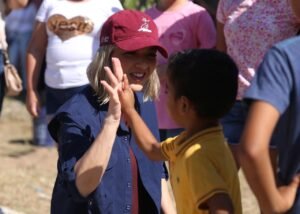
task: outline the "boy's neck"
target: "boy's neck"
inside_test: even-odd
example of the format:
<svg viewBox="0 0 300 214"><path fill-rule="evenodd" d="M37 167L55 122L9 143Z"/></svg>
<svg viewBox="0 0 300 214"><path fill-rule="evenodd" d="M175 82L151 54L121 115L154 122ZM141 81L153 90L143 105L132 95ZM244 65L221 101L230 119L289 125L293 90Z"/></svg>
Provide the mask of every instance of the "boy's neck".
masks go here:
<svg viewBox="0 0 300 214"><path fill-rule="evenodd" d="M192 123L187 127L186 128L186 137L189 138L193 136L195 134L209 128L215 127L219 125L219 121L217 120L201 120L203 121L199 121L196 123Z"/></svg>
<svg viewBox="0 0 300 214"><path fill-rule="evenodd" d="M158 0L157 6L156 6L158 10L163 11L175 11L187 2L189 1L187 0L160 0L159 2Z"/></svg>

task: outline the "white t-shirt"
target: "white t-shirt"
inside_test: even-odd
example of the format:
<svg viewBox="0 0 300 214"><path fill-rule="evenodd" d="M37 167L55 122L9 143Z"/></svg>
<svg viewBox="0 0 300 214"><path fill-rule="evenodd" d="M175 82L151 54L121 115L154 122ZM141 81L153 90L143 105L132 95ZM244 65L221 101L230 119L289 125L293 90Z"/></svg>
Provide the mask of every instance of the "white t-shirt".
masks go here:
<svg viewBox="0 0 300 214"><path fill-rule="evenodd" d="M5 23L2 17L1 11L0 13L0 50L5 49L3 50L7 49L7 46L5 34Z"/></svg>
<svg viewBox="0 0 300 214"><path fill-rule="evenodd" d="M3 0L0 0L0 50L2 49L6 49L7 47L7 45L5 35L5 26L4 17L3 19L4 15L4 10L5 6Z"/></svg>
<svg viewBox="0 0 300 214"><path fill-rule="evenodd" d="M63 0L44 0L39 9L36 18L39 22L45 22L47 28L48 42L46 53L46 61L45 82L49 87L61 89L76 87L88 84L86 72L87 67L91 61L99 46L99 40L100 30L103 24L110 15L122 9L122 7L119 0L89 0L78 2Z"/></svg>

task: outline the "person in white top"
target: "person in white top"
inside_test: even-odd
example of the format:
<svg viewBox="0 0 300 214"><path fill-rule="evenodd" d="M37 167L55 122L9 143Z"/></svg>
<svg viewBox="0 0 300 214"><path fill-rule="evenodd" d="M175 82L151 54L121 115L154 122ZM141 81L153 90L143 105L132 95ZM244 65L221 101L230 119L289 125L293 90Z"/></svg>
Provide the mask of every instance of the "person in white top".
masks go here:
<svg viewBox="0 0 300 214"><path fill-rule="evenodd" d="M123 9L119 0L102 1L94 0L64 0L60 1L54 0L44 0L41 5L37 13L36 19L36 23L27 53L27 92L26 103L27 109L33 117L37 117L40 113L41 101L38 92L38 84L41 73L41 67L45 58L46 64L45 73L44 75L46 87L46 110L49 121L52 116L61 105L72 96L84 88L88 83L86 72L86 68L91 61L99 46L99 35L102 25L111 14Z"/></svg>

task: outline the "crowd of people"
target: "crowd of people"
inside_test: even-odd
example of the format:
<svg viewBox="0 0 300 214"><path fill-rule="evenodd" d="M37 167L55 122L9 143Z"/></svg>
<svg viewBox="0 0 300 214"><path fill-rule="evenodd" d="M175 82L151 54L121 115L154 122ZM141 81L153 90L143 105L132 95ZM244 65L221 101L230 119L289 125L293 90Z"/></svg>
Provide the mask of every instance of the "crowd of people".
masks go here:
<svg viewBox="0 0 300 214"><path fill-rule="evenodd" d="M36 127L35 135L44 134L44 142L35 145L56 147L58 152L57 173L51 200L51 213L165 213L169 214L226 213L243 214L238 169L242 168L248 182L256 197L262 213L287 213L296 214L300 212L299 184L300 148L300 39L297 35L300 29L300 0L261 1L251 0L220 0L209 7L207 1L173 0L160 0L145 11L124 9L120 1L78 0L59 1L55 0L1 0L0 39L0 50L8 50L13 63L17 66L23 79L27 110L35 119L46 115L43 130ZM5 92L4 63L0 55L0 110ZM176 206L174 206L167 184L169 179L172 187Z"/></svg>

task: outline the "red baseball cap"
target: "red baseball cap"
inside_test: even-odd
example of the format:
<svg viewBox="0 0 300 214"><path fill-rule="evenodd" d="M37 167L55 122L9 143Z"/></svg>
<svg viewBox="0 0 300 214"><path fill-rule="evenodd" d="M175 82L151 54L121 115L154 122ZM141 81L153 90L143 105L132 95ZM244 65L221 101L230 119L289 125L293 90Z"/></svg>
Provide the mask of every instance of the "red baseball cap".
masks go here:
<svg viewBox="0 0 300 214"><path fill-rule="evenodd" d="M100 45L106 45L111 44L115 45L121 49L127 51L133 51L144 48L149 47L156 47L159 52L166 58L169 56L165 48L159 43L158 36L158 31L156 26L151 17L144 13L139 11L133 10L123 10L111 15L103 25L101 30L100 41Z"/></svg>

